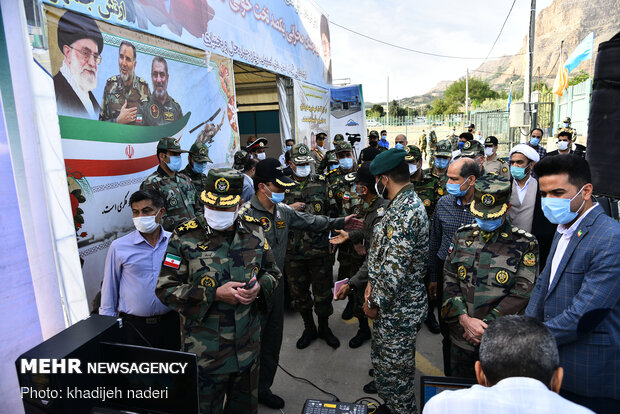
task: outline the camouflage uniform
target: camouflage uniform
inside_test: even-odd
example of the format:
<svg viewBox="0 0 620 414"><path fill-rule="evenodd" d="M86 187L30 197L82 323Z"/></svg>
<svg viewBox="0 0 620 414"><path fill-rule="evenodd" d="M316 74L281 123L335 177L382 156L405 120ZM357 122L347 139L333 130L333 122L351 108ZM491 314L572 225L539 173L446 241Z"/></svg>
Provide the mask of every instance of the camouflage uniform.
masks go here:
<svg viewBox="0 0 620 414"><path fill-rule="evenodd" d="M440 183L439 177L426 171L421 171L421 176L419 181L414 181L414 176L410 177L411 182L414 184L416 192L422 201L427 213L429 220L432 218L436 202L442 195L439 195ZM405 158L406 161L414 164L420 161L422 157L420 149L414 145L408 145L406 148L407 154Z"/></svg>
<svg viewBox="0 0 620 414"><path fill-rule="evenodd" d="M152 189L160 193L164 200L164 204L166 211L162 224L165 230L172 231L175 227L188 220L203 214L203 209L199 201L199 195L194 187L190 178L181 173L176 173L170 177L160 166L142 182L140 188L141 190ZM158 149L165 149L177 152L187 152L181 150L178 142L172 138L162 138L158 144Z"/></svg>
<svg viewBox="0 0 620 414"><path fill-rule="evenodd" d="M316 168L317 173L324 173L329 172L328 170L329 164L333 162L335 164L339 163L335 154L335 150L328 150L319 164L317 164L317 170ZM333 141L334 146L339 142L344 142L344 137L340 134L335 134Z"/></svg>
<svg viewBox="0 0 620 414"><path fill-rule="evenodd" d="M168 94L164 103L163 106L160 101L156 98L154 94L151 94L148 100L142 103L139 110L143 115L143 124L149 126L157 126L173 122L183 117L183 113L179 104Z"/></svg>
<svg viewBox="0 0 620 414"><path fill-rule="evenodd" d="M424 155L424 159L425 158L427 157L427 153L426 148L427 150L427 137L425 133L423 133L419 138L419 147L421 151Z"/></svg>
<svg viewBox="0 0 620 414"><path fill-rule="evenodd" d="M330 253L329 249L328 232L308 232L291 228L289 232L285 267L290 289L291 297L294 309L304 314L312 311L314 298L315 313L320 317L327 317L333 313L332 300L332 289L333 283L329 259ZM305 213L316 215L325 215L332 216L335 212L336 207L334 199L329 197L325 175L312 174L305 178L294 177L298 186L286 192L284 203L289 205L299 201L305 204ZM295 164L309 164L311 160L307 146L303 144L295 144L291 150L291 161ZM312 284L312 297L309 291Z"/></svg>
<svg viewBox="0 0 620 414"><path fill-rule="evenodd" d="M379 395L393 413L417 413L414 382L415 376L415 353L416 335L427 314L427 296L423 281L428 253L429 227L427 216L421 201L415 192L414 185L410 184L401 189L391 202L384 217L376 226L373 233L373 242L368 254L368 266L369 282L372 289L371 299L378 307L378 316L374 323L371 351L371 360L375 369L375 380Z"/></svg>
<svg viewBox="0 0 620 414"><path fill-rule="evenodd" d="M452 133L448 138L451 144L451 148L453 152L454 151L458 150L459 138L457 134Z"/></svg>
<svg viewBox="0 0 620 414"><path fill-rule="evenodd" d="M195 172L192 165L188 164L181 172L190 178L196 190L199 197L205 188L207 178L205 174ZM212 162L208 155L208 146L204 143L194 143L188 152L192 157L193 161L200 163Z"/></svg>
<svg viewBox="0 0 620 414"><path fill-rule="evenodd" d="M429 162L430 168L424 170L424 175L434 177L440 181L436 190L436 195L435 199L437 200L447 193L446 188L447 181L448 179L447 174L447 170L443 173L439 173L437 169L436 165L434 165L434 156ZM434 155L452 158L451 143L447 140L441 140L437 143L436 150L436 154Z"/></svg>
<svg viewBox="0 0 620 414"><path fill-rule="evenodd" d="M250 217L238 216L233 225L234 231L214 231L202 217L188 221L176 227L170 239L156 289L157 297L166 305L181 315L183 343L183 351L197 354L198 359L200 403L201 413L239 412L258 413L258 374L257 360L261 327L259 313L267 310L272 294L278 283L280 276L273 254L264 235L260 222ZM230 169L219 169L210 171L207 188L213 198L203 198L203 202L214 205L213 200L232 195L238 204L242 187L242 174ZM234 305L215 300L217 288L231 281L248 282L255 277L261 288L256 301L249 305L238 304ZM225 191L219 191L215 182L224 178L230 184ZM227 401L224 409L224 397Z"/></svg>
<svg viewBox="0 0 620 414"><path fill-rule="evenodd" d="M464 330L458 320L459 315L466 314L487 323L504 315L524 313L538 274L539 253L537 240L534 236L511 225L506 215L507 207L510 199L511 185L509 180L495 175L488 175L476 180L474 200L470 206L473 216L482 219L495 219L504 216L505 220L499 228L491 232L481 231L477 224L463 226L456 232L445 261L442 318L449 327L452 344L451 351L451 375L474 378L474 364L477 357L477 349L463 338Z"/></svg>
<svg viewBox="0 0 620 414"><path fill-rule="evenodd" d="M571 124L571 119L570 117L566 117L563 121L564 124L568 123L570 125L567 127L563 127L557 130L556 134L553 137L558 138L559 133L563 132L567 132L571 133L572 139L574 141L576 141L576 137L577 133L575 129L570 126Z"/></svg>
<svg viewBox="0 0 620 414"><path fill-rule="evenodd" d="M104 88L103 97L99 119L101 121L109 121L116 122L116 118L120 115L120 111L122 106L127 103L126 108L138 108L136 115L136 121L129 123L131 125L143 125L143 114L141 104L149 100L150 93L148 83L143 79L134 75L131 85L125 86L119 74L108 79Z"/></svg>

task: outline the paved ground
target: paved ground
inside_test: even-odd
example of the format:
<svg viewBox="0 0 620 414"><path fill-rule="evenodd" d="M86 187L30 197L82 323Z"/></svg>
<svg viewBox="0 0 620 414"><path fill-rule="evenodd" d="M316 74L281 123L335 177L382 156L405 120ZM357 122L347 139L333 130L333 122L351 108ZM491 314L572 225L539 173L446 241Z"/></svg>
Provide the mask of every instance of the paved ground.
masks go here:
<svg viewBox="0 0 620 414"><path fill-rule="evenodd" d="M370 367L370 340L358 349L348 348L348 341L357 331L357 320L344 321L340 318L345 302L334 302L335 313L330 319L330 327L341 342L340 348L334 350L318 339L309 347L303 350L298 350L295 345L303 330L303 326L300 316L295 313L286 313L284 324L284 339L280 359L280 365L295 376L306 378L325 390L337 395L341 401L351 402L366 395L361 388L371 380L367 373ZM297 414L301 413L305 400L310 398L326 400L331 400L332 397L301 381L293 379L279 368L271 391L283 398L286 403L283 413ZM424 325L418 336L416 363L416 393L419 402L419 375L442 375L441 335L432 335ZM281 413L259 405L259 414ZM373 398L379 398L374 393Z"/></svg>

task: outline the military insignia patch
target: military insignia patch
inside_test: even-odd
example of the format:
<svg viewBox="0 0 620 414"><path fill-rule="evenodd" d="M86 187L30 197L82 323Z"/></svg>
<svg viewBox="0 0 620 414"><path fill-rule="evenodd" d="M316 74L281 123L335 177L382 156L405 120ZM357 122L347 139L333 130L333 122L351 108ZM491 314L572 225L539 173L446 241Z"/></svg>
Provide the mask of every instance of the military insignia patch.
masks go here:
<svg viewBox="0 0 620 414"><path fill-rule="evenodd" d="M507 233L501 233L501 237L506 238L506 239L510 237L509 236Z"/></svg>
<svg viewBox="0 0 620 414"><path fill-rule="evenodd" d="M503 173L507 173L508 171L509 170L505 167L503 167L502 170Z"/></svg>
<svg viewBox="0 0 620 414"><path fill-rule="evenodd" d="M336 194L338 198L342 199L344 195L345 194L341 191L340 191Z"/></svg>
<svg viewBox="0 0 620 414"><path fill-rule="evenodd" d="M377 209L377 215L380 217L384 215L385 214L385 210L384 207L379 207L381 208Z"/></svg>
<svg viewBox="0 0 620 414"><path fill-rule="evenodd" d="M271 228L271 221L266 217L261 217L259 220L261 224L266 232L270 230Z"/></svg>
<svg viewBox="0 0 620 414"><path fill-rule="evenodd" d="M212 277L208 276L204 276L201 280L200 282L201 286L206 287L215 287L216 285L215 281Z"/></svg>
<svg viewBox="0 0 620 414"><path fill-rule="evenodd" d="M467 150L467 149L471 148L471 141L466 141L463 146L463 149Z"/></svg>
<svg viewBox="0 0 620 414"><path fill-rule="evenodd" d="M150 106L150 114L153 118L157 119L159 116L160 115L159 108L157 105L154 104Z"/></svg>
<svg viewBox="0 0 620 414"><path fill-rule="evenodd" d="M306 146L300 146L298 150L299 154L304 155L305 155L309 152L308 151Z"/></svg>
<svg viewBox="0 0 620 414"><path fill-rule="evenodd" d="M495 197L490 194L483 194L481 198L481 202L484 206L489 207L490 207L494 206L495 202Z"/></svg>
<svg viewBox="0 0 620 414"><path fill-rule="evenodd" d="M264 245L264 249L267 250L271 247L269 245L267 239L265 239Z"/></svg>
<svg viewBox="0 0 620 414"><path fill-rule="evenodd" d="M328 194L329 198L333 198L333 193L331 189L328 191Z"/></svg>
<svg viewBox="0 0 620 414"><path fill-rule="evenodd" d="M466 241L465 243L467 247L471 246L473 242L470 240Z"/></svg>
<svg viewBox="0 0 620 414"><path fill-rule="evenodd" d="M207 154L206 148L205 147L201 147L199 151L199 154L204 156L205 155Z"/></svg>
<svg viewBox="0 0 620 414"><path fill-rule="evenodd" d="M431 205L431 201L429 199L425 199L423 202L424 206L428 207L429 206Z"/></svg>
<svg viewBox="0 0 620 414"><path fill-rule="evenodd" d="M443 188L439 187L437 190L437 193L441 196L445 195L444 194L444 192Z"/></svg>
<svg viewBox="0 0 620 414"><path fill-rule="evenodd" d="M205 251L208 249L208 245L206 244L198 244L197 247L202 250Z"/></svg>
<svg viewBox="0 0 620 414"><path fill-rule="evenodd" d="M175 269L179 269L181 261L181 257L171 254L172 253L167 253L165 257L163 265Z"/></svg>
<svg viewBox="0 0 620 414"><path fill-rule="evenodd" d="M285 221L283 220L280 220L276 221L276 226L278 229L282 229L286 227Z"/></svg>
<svg viewBox="0 0 620 414"><path fill-rule="evenodd" d="M251 279L257 277L259 270L259 268L258 267L254 267L251 271L250 273L250 277Z"/></svg>
<svg viewBox="0 0 620 414"><path fill-rule="evenodd" d="M167 111L165 112L164 113L164 120L167 121L174 121L174 114L171 112Z"/></svg>
<svg viewBox="0 0 620 414"><path fill-rule="evenodd" d="M218 192L223 193L229 190L230 185L229 183L225 178L221 177L215 181L215 188L216 188Z"/></svg>
<svg viewBox="0 0 620 414"><path fill-rule="evenodd" d="M464 280L466 279L467 273L465 266L461 265L460 265L457 270L457 272L459 279Z"/></svg>
<svg viewBox="0 0 620 414"><path fill-rule="evenodd" d="M350 195L347 191L347 193L344 193L342 197L344 199L342 200L348 201L350 199Z"/></svg>
<svg viewBox="0 0 620 414"><path fill-rule="evenodd" d="M169 201L169 205L172 207L176 207L178 204L178 199L177 201L176 197L172 197Z"/></svg>
<svg viewBox="0 0 620 414"><path fill-rule="evenodd" d="M316 202L314 205L314 209L316 213L321 212L322 208L322 206L320 202Z"/></svg>
<svg viewBox="0 0 620 414"><path fill-rule="evenodd" d="M387 227L387 237L391 239L393 235L393 228L391 225Z"/></svg>
<svg viewBox="0 0 620 414"><path fill-rule="evenodd" d="M523 264L528 267L535 266L536 262L536 258L534 254L530 252L531 253L526 253L523 258Z"/></svg>
<svg viewBox="0 0 620 414"><path fill-rule="evenodd" d="M356 174L354 173L349 173L345 176L345 180L350 181L354 181L356 177Z"/></svg>
<svg viewBox="0 0 620 414"><path fill-rule="evenodd" d="M499 270L501 271L498 271L495 277L497 283L502 284L502 285L508 282L509 278L509 276L508 272L504 270Z"/></svg>
<svg viewBox="0 0 620 414"><path fill-rule="evenodd" d="M359 205L354 206L352 210L354 214L359 216L361 214L362 210L362 206L358 204Z"/></svg>

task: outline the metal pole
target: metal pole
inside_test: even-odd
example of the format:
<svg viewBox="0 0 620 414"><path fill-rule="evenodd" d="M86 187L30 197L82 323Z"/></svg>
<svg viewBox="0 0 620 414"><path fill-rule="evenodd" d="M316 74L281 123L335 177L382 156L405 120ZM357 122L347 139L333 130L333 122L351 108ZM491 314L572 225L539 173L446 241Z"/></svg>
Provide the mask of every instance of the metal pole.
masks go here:
<svg viewBox="0 0 620 414"><path fill-rule="evenodd" d="M524 78L524 99L526 115L525 121L531 130L532 126L531 107L530 103L531 101L531 87L533 67L534 42L535 28L536 0L531 0L530 21L529 25L528 46L528 51L526 63L526 72Z"/></svg>
<svg viewBox="0 0 620 414"><path fill-rule="evenodd" d="M387 103L386 120L386 125L389 125L389 75L387 78Z"/></svg>
<svg viewBox="0 0 620 414"><path fill-rule="evenodd" d="M468 82L469 72L467 67L466 74L466 90L465 107L466 121L468 124L469 120L469 89Z"/></svg>

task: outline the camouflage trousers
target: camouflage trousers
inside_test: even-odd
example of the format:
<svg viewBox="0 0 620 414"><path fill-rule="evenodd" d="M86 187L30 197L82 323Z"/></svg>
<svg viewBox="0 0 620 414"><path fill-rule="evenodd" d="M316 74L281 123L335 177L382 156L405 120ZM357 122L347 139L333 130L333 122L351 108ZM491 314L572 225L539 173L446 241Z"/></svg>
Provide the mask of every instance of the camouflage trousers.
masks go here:
<svg viewBox="0 0 620 414"><path fill-rule="evenodd" d="M252 365L242 372L238 372L225 374L216 374L205 372L199 367L199 386L200 408L201 414L215 414L258 413L258 386L259 378L258 359Z"/></svg>
<svg viewBox="0 0 620 414"><path fill-rule="evenodd" d="M352 244L349 242L347 242L341 246L338 251L338 260L339 264L338 275L338 280L342 280L346 278L350 278L355 275L358 270L364 262L364 257L358 255L355 251Z"/></svg>
<svg viewBox="0 0 620 414"><path fill-rule="evenodd" d="M476 379L475 371L474 367L475 363L479 358L478 347L473 351L467 350L460 347L453 342L450 348L450 372L452 376L457 377Z"/></svg>
<svg viewBox="0 0 620 414"><path fill-rule="evenodd" d="M332 270L329 266L330 261L327 255L309 259L297 260L286 260L285 267L289 285L291 300L293 309L300 312L311 311L314 303L314 310L318 317L329 317L333 312L332 300L333 296L333 281ZM312 287L312 296L309 288Z"/></svg>
<svg viewBox="0 0 620 414"><path fill-rule="evenodd" d="M387 321L381 317L374 322L371 346L371 361L375 370L374 375L378 393L392 413L398 413L417 414L417 408L415 394L415 349L417 333L424 318L421 319L419 324L412 329L403 329L398 326L398 321Z"/></svg>

